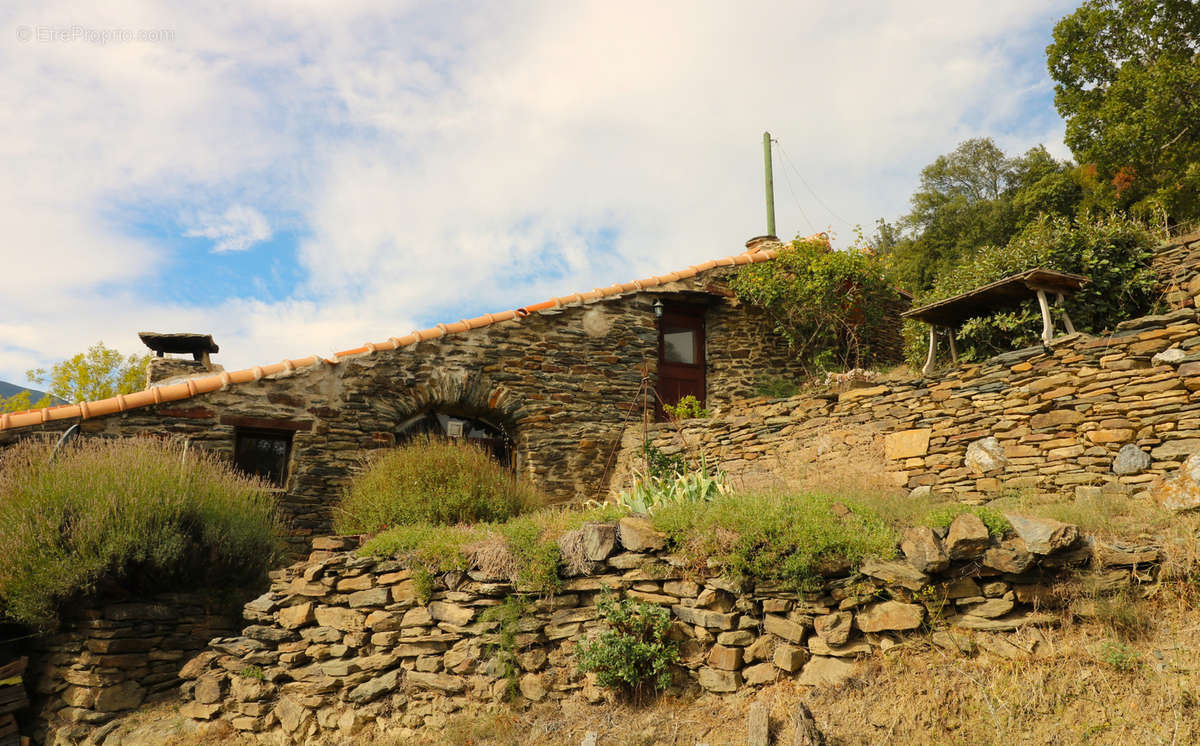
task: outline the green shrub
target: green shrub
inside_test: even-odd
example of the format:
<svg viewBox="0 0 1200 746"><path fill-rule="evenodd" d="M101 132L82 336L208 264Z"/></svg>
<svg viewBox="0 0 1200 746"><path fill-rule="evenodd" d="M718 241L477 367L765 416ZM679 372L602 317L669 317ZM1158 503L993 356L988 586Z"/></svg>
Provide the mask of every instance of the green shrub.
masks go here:
<svg viewBox="0 0 1200 746"><path fill-rule="evenodd" d="M335 529L341 533L374 533L393 526L424 523L447 524L501 521L530 509L540 503L535 491L494 460L486 450L467 441L421 437L390 451L379 452L363 472L353 480L335 515Z"/></svg>
<svg viewBox="0 0 1200 746"><path fill-rule="evenodd" d="M697 398L693 395L688 395L683 397L674 405L663 403L663 411L671 418L675 420L706 418L710 416L710 411L702 406Z"/></svg>
<svg viewBox="0 0 1200 746"><path fill-rule="evenodd" d="M39 629L54 629L61 609L114 585L129 593L149 593L179 589L240 587L260 581L281 553L272 501L263 484L235 473L227 463L204 451L150 438L90 440L65 446L49 464L50 449L45 443L25 442L0 453L0 573L0 614Z"/></svg>
<svg viewBox="0 0 1200 746"><path fill-rule="evenodd" d="M788 377L768 374L760 377L755 385L755 395L773 399L792 397L799 393L801 387L799 383Z"/></svg>
<svg viewBox="0 0 1200 746"><path fill-rule="evenodd" d="M898 294L885 279L884 265L872 251L855 248L836 252L824 238L796 240L781 251L775 260L746 266L732 278L730 285L740 300L762 309L774 324L775 331L787 340L797 360L811 375L835 367L843 369L865 366L872 361L891 332L886 311Z"/></svg>
<svg viewBox="0 0 1200 746"><path fill-rule="evenodd" d="M615 690L635 702L642 702L668 686L671 681L671 665L678 661L678 646L666 637L671 625L670 612L665 608L632 599L619 600L606 592L597 605L600 616L609 627L595 639L581 642L578 649L580 671L596 672L599 685Z"/></svg>
<svg viewBox="0 0 1200 746"><path fill-rule="evenodd" d="M958 504L953 504L938 508L929 512L924 518L923 523L932 528L948 528L957 516L967 513L975 515L983 522L992 536L996 538L1001 538L1012 530L1011 524L998 510L985 506L977 506Z"/></svg>
<svg viewBox="0 0 1200 746"><path fill-rule="evenodd" d="M784 582L801 589L813 588L820 583L822 573L855 565L868 556L890 558L895 554L898 537L894 529L871 509L822 495L791 494L787 495L724 495L712 501L668 504L656 510L651 518L656 528L667 533L672 543L694 566L701 567L711 559L746 577Z"/></svg>
<svg viewBox="0 0 1200 746"><path fill-rule="evenodd" d="M485 609L480 618L483 622L495 622L498 626L493 642L488 644L485 653L493 656L499 665L501 675L506 679L506 695L509 699L517 694L519 678L522 671L517 658L518 650L517 635L520 629L520 623L530 609L530 605L525 598L519 595L511 595L506 597L502 604Z"/></svg>

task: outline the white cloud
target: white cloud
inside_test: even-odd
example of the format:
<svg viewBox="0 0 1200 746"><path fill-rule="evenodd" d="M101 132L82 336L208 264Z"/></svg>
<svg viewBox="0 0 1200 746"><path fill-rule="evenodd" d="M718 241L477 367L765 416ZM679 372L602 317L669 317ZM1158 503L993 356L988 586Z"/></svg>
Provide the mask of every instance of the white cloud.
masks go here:
<svg viewBox="0 0 1200 746"><path fill-rule="evenodd" d="M134 352L139 329L212 331L221 345L220 362L235 367L351 347L474 310L505 308L737 252L745 239L764 231L760 133L769 128L790 156L775 158L778 231L785 235L832 227L846 243L853 225L903 213L921 167L969 136L992 135L1013 151L1044 141L1061 156L1061 123L1025 112L1047 86L1041 56L1052 21L1072 8L1068 2L806 2L735 4L714 2L437 4L396 8L391 3L222 5L206 7L117 0L83 18L72 2L17 3L0 10L0 103L6 113L0 120L0 223L7 231L0 253L8 312L0 322L0 379L66 356L99 339ZM305 282L280 302L235 297L197 306L145 295L173 258L141 228L167 228L183 213L186 233L214 240L214 252L242 251L293 224L303 237L295 258ZM172 29L175 39L164 44L19 43L12 28L69 22L105 27ZM792 171L793 164L831 210L816 202Z"/></svg>
<svg viewBox="0 0 1200 746"><path fill-rule="evenodd" d="M243 205L233 205L219 215L211 213L201 213L190 221L194 226L185 232L183 236L209 238L215 241L212 253L221 253L235 251L245 251L255 244L270 239L272 235L272 230L265 216L256 209Z"/></svg>

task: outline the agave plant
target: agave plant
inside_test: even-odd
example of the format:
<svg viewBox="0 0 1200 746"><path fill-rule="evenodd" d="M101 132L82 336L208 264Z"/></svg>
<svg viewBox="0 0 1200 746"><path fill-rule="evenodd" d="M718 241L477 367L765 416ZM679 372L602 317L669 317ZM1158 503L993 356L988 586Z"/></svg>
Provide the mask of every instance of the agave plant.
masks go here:
<svg viewBox="0 0 1200 746"><path fill-rule="evenodd" d="M677 475L655 478L638 472L632 492L621 492L617 498L617 503L631 512L651 515L659 506L693 502L709 502L728 492L727 478L724 472L716 468L710 469L702 454L699 468Z"/></svg>

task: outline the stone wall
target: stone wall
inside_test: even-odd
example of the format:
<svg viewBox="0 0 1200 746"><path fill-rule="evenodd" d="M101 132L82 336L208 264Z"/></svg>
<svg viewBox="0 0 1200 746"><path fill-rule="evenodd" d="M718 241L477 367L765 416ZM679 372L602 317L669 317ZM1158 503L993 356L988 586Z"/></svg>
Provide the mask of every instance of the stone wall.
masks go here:
<svg viewBox="0 0 1200 746"><path fill-rule="evenodd" d="M1179 237L1158 248L1155 254L1153 265L1159 277L1163 292L1164 299L1172 308L1197 307L1196 297L1200 295L1200 230Z"/></svg>
<svg viewBox="0 0 1200 746"><path fill-rule="evenodd" d="M1107 588L1149 581L1160 557L1156 548L1110 545L1080 536L1075 526L1011 516L1017 535L995 541L978 517L961 515L947 529L911 528L903 538L901 560L867 560L856 570L831 567L823 587L808 594L770 583L748 583L711 571L690 571L664 549L664 539L642 518L626 517L617 524L587 524L579 537L590 571L564 580L555 596L526 596L527 608L513 629L516 670L510 674L520 696L532 701L580 696L597 703L606 696L577 666L576 645L602 628L595 603L603 592L613 592L671 609L671 636L681 651L672 689L678 693L697 688L725 694L793 676L801 686L838 681L854 674L855 659L895 645L907 635L932 633L931 641L956 653L979 647L1009 658L1040 653L1028 628L1059 623L1057 582L1078 566L1103 570ZM346 538L317 539L313 557L278 574L269 592L245 606L246 627L240 636L213 640L209 649L183 666L184 715L200 720L224 719L238 731L279 733L298 743L323 735L352 736L365 722L376 722L402 737L410 729L441 727L450 713L503 699L510 685L496 652L499 622L486 620L485 612L521 589L477 569L438 576L430 599L420 600L411 572L396 561L357 556ZM1006 633L1024 628L1017 645Z"/></svg>
<svg viewBox="0 0 1200 746"><path fill-rule="evenodd" d="M80 616L67 619L59 633L33 640L28 678L32 682L34 694L33 707L37 722L34 738L36 743L78 743L90 735L95 743L102 742L105 724L158 696L172 693L180 685L179 670L181 664L205 648L210 639L237 631L237 605L218 604L198 595L174 593L159 595L144 601L114 603L83 612Z"/></svg>
<svg viewBox="0 0 1200 746"><path fill-rule="evenodd" d="M1187 308L1121 323L1113 334L1102 337L1075 336L1058 340L1051 349L1039 346L1000 355L983 363L959 366L938 377L886 382L864 388L773 401L757 400L735 403L712 418L652 426L652 443L666 453L702 454L728 472L736 484L746 487L786 486L787 475L805 467L820 474L867 466L894 487L951 494L962 501L981 502L1005 490L1092 495L1107 489L1136 495L1200 448L1200 328L1195 309ZM627 489L642 452L640 427L626 431L612 490Z"/></svg>
<svg viewBox="0 0 1200 746"><path fill-rule="evenodd" d="M720 267L646 292L545 311L392 350L381 349L282 373L179 400L82 421L82 430L88 435L166 434L190 439L192 444L231 456L238 426L282 428L294 433L287 483L279 498L286 522L300 552L311 535L330 531L330 509L367 453L394 445L401 422L431 409L490 420L514 437L517 467L555 501L580 500L604 495L608 464L626 421L640 418L639 392L646 369L653 386L657 360L657 328L653 305L658 298L680 298L707 305L708 402L715 406L754 394L755 383L765 374L796 374L796 366L765 315L736 301L724 283L736 267ZM0 442L45 430L66 429L70 420L0 433Z"/></svg>

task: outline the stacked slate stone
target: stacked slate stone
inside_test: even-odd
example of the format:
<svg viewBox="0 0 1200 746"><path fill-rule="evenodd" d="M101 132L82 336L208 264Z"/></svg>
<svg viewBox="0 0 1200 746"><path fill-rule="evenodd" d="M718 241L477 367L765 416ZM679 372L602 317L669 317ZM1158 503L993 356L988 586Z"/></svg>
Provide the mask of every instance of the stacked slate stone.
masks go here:
<svg viewBox="0 0 1200 746"><path fill-rule="evenodd" d="M1056 340L1052 348L1038 346L999 355L981 363L964 364L936 377L895 381L818 396L804 395L781 400L753 400L731 405L712 418L651 426L652 443L665 454L702 455L743 484L778 484L779 474L798 466L825 473L844 470L847 464L871 463L890 484L917 493L938 493L968 503L983 503L1003 491L1020 490L1061 499L1064 494L1089 499L1104 495L1152 497L1169 509L1200 508L1200 485L1186 503L1170 499L1161 486L1189 456L1200 452L1200 325L1195 308L1183 308L1166 314L1127 320L1106 336L1077 335ZM626 430L611 490L627 490L644 451L640 427Z"/></svg>
<svg viewBox="0 0 1200 746"><path fill-rule="evenodd" d="M28 660L25 656L0 665L0 746L16 746L21 743L15 713L26 708L29 704L23 680L23 676Z"/></svg>
<svg viewBox="0 0 1200 746"><path fill-rule="evenodd" d="M681 655L675 685L728 693L794 676L803 685L840 682L853 674L856 660L933 628L932 642L957 651L979 647L1006 656L1038 655L1036 637L1006 634L1060 621L1054 584L1075 568L1091 565L1114 587L1150 577L1159 558L1157 549L1108 545L1082 537L1073 525L1011 515L1015 535L996 541L977 517L965 513L944 530L917 528L905 533L900 560L864 562L859 568L832 568L822 590L803 594L775 584L742 582L719 573L693 575L665 548L666 540L646 519L628 516L616 524L589 524L580 531L586 572L563 580L560 592L548 597L529 596L527 610L513 629L512 668L508 671L497 653L499 622L486 621L484 612L521 589L476 569L439 576L429 600L421 601L412 572L395 560L358 556L350 539L316 539L312 558L277 573L270 591L245 606L244 615L250 623L238 637L216 639L182 669L185 714L199 720L224 719L240 731L273 732L300 743L324 734L348 738L370 720L397 730L442 727L450 713L503 699L513 684L526 701L556 700L575 695L597 703L605 696L590 676L577 671L576 644L601 630L596 601L608 591L668 608Z"/></svg>
<svg viewBox="0 0 1200 746"><path fill-rule="evenodd" d="M115 724L115 718L140 706L145 700L170 692L180 685L179 665L202 650L214 634L225 634L236 629L232 614L213 611L211 601L189 593L161 594L146 601L116 603L84 611L76 618L67 620L59 633L38 639L30 670L35 692L34 710L38 721L34 737L37 743L76 743L90 736L98 744Z"/></svg>

